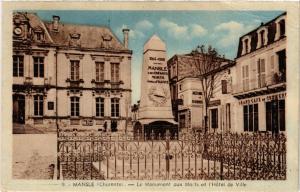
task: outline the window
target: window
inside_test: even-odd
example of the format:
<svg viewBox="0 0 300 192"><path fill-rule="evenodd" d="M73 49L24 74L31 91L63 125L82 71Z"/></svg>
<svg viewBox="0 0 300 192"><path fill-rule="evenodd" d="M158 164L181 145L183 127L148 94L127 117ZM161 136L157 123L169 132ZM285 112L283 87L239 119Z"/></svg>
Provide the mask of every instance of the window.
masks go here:
<svg viewBox="0 0 300 192"><path fill-rule="evenodd" d="M218 128L218 109L211 109L211 128Z"/></svg>
<svg viewBox="0 0 300 192"><path fill-rule="evenodd" d="M258 75L257 73L258 81L258 87L261 88L266 86L266 78L265 63L265 59L259 59L257 63L257 69Z"/></svg>
<svg viewBox="0 0 300 192"><path fill-rule="evenodd" d="M79 81L79 66L80 68L79 63L79 61L77 60L72 60L70 61L71 63L71 80L77 81L78 79Z"/></svg>
<svg viewBox="0 0 300 192"><path fill-rule="evenodd" d="M265 30L261 30L263 31L260 31L259 35L260 35L261 42L261 46L264 46L265 44L265 37L264 39L265 34Z"/></svg>
<svg viewBox="0 0 300 192"><path fill-rule="evenodd" d="M33 57L34 63L34 77L44 77L44 57Z"/></svg>
<svg viewBox="0 0 300 192"><path fill-rule="evenodd" d="M41 95L34 95L34 115L37 116L43 116L43 96Z"/></svg>
<svg viewBox="0 0 300 192"><path fill-rule="evenodd" d="M267 131L269 131L273 133L277 133L280 131L285 131L285 100L278 100L274 101L266 102L266 121Z"/></svg>
<svg viewBox="0 0 300 192"><path fill-rule="evenodd" d="M48 104L48 110L54 110L54 102L50 101L52 102L49 101Z"/></svg>
<svg viewBox="0 0 300 192"><path fill-rule="evenodd" d="M243 91L248 91L249 89L249 66L247 65L243 66L242 67L242 71L243 87Z"/></svg>
<svg viewBox="0 0 300 192"><path fill-rule="evenodd" d="M117 98L112 98L111 101L111 116L114 117L119 117L119 99Z"/></svg>
<svg viewBox="0 0 300 192"><path fill-rule="evenodd" d="M95 63L96 65L96 81L99 82L103 82L104 80L104 62L97 62Z"/></svg>
<svg viewBox="0 0 300 192"><path fill-rule="evenodd" d="M281 82L286 80L286 50L285 49L278 52L277 53L278 57L279 71L279 79Z"/></svg>
<svg viewBox="0 0 300 192"><path fill-rule="evenodd" d="M285 21L283 18L279 23L280 33L280 37L286 36L285 35Z"/></svg>
<svg viewBox="0 0 300 192"><path fill-rule="evenodd" d="M250 52L251 50L251 37L249 36L245 36L242 41L242 55L243 55Z"/></svg>
<svg viewBox="0 0 300 192"><path fill-rule="evenodd" d="M77 97L73 97L69 98L71 99L71 116L74 117L78 117L80 113L79 114L80 109L79 104L79 99L81 98Z"/></svg>
<svg viewBox="0 0 300 192"><path fill-rule="evenodd" d="M13 76L16 77L23 77L24 75L24 57L19 55L14 55L13 58Z"/></svg>
<svg viewBox="0 0 300 192"><path fill-rule="evenodd" d="M249 40L247 39L246 38L244 42L245 46L245 53L248 53L248 44Z"/></svg>
<svg viewBox="0 0 300 192"><path fill-rule="evenodd" d="M222 90L222 94L227 94L228 93L227 90L227 80L221 80Z"/></svg>
<svg viewBox="0 0 300 192"><path fill-rule="evenodd" d="M111 63L111 82L119 82L119 63Z"/></svg>
<svg viewBox="0 0 300 192"><path fill-rule="evenodd" d="M227 103L226 106L226 126L227 130L230 130L231 126L231 116L230 103Z"/></svg>
<svg viewBox="0 0 300 192"><path fill-rule="evenodd" d="M96 99L96 116L99 117L104 117L104 98L99 98L101 97L97 98Z"/></svg>
<svg viewBox="0 0 300 192"><path fill-rule="evenodd" d="M38 41L42 41L43 39L43 33L39 32L36 32L36 40Z"/></svg>
<svg viewBox="0 0 300 192"><path fill-rule="evenodd" d="M258 131L259 120L258 117L258 104L255 104L251 105L246 105L243 107L244 121L244 131L254 132Z"/></svg>

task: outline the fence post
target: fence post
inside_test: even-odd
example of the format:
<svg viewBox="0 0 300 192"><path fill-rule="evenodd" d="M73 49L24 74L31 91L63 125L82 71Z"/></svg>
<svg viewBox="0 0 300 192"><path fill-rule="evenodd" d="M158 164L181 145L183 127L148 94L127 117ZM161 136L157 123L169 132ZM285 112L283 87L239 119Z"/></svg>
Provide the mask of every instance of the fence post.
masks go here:
<svg viewBox="0 0 300 192"><path fill-rule="evenodd" d="M60 147L59 135L57 139L58 140L57 143L57 180L60 180L60 154L59 145Z"/></svg>
<svg viewBox="0 0 300 192"><path fill-rule="evenodd" d="M223 139L222 134L221 132L220 146L220 158L221 156L220 161L220 180L223 180L223 152L222 148L223 144Z"/></svg>
<svg viewBox="0 0 300 192"><path fill-rule="evenodd" d="M169 151L170 145L169 147L170 139L170 134L169 130L166 130L166 151L167 149L166 154L166 169L167 179L169 179L169 171L170 167L169 163L170 157Z"/></svg>

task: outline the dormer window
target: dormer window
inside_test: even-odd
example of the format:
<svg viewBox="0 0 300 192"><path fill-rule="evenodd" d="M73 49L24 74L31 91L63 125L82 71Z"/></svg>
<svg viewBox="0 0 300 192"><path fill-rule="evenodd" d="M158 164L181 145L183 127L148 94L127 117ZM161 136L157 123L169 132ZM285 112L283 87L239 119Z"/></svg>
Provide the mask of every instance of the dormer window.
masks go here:
<svg viewBox="0 0 300 192"><path fill-rule="evenodd" d="M251 50L251 40L250 36L247 36L243 38L242 41L242 55L249 53Z"/></svg>
<svg viewBox="0 0 300 192"><path fill-rule="evenodd" d="M44 39L44 33L43 29L39 26L33 29L34 35L34 39L37 41L43 41Z"/></svg>
<svg viewBox="0 0 300 192"><path fill-rule="evenodd" d="M113 37L112 36L108 34L104 34L103 36L102 34L102 38L103 42L102 47L107 48L105 49L110 48L111 48L111 42Z"/></svg>
<svg viewBox="0 0 300 192"><path fill-rule="evenodd" d="M276 31L275 40L277 40L285 36L285 15L284 15L280 17L275 21L276 25Z"/></svg>
<svg viewBox="0 0 300 192"><path fill-rule="evenodd" d="M264 45L265 42L264 33L265 35L265 31L263 30L259 33L261 41L261 45Z"/></svg>
<svg viewBox="0 0 300 192"><path fill-rule="evenodd" d="M80 40L81 34L77 33L72 33L70 34L70 38L69 45L72 46L76 46L74 47L79 46L80 46Z"/></svg>
<svg viewBox="0 0 300 192"><path fill-rule="evenodd" d="M285 34L285 20L283 19L279 22L280 30L280 37L284 36Z"/></svg>
<svg viewBox="0 0 300 192"><path fill-rule="evenodd" d="M256 47L257 49L262 47L266 45L267 45L268 41L267 32L268 32L266 27L264 27L260 28L257 32L258 38L257 47Z"/></svg>
<svg viewBox="0 0 300 192"><path fill-rule="evenodd" d="M248 41L250 40L246 39L245 40L244 45L245 43L245 49L247 53L248 51Z"/></svg>
<svg viewBox="0 0 300 192"><path fill-rule="evenodd" d="M43 39L43 34L41 33L36 33L36 40L38 41L42 41Z"/></svg>

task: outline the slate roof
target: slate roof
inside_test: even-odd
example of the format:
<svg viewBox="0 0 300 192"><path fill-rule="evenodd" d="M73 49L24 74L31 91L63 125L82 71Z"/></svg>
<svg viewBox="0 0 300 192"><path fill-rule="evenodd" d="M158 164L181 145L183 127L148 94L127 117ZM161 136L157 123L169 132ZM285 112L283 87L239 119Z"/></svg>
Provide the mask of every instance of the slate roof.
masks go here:
<svg viewBox="0 0 300 192"><path fill-rule="evenodd" d="M80 47L82 48L95 49L118 50L129 50L124 47L124 46L117 38L109 28L100 26L96 26L84 25L64 23L60 22L59 24L59 28L58 32L54 31L52 28L52 22L46 21L45 20L45 24L55 44L61 46L69 46L70 41L72 33L73 34L80 34ZM109 41L105 41L105 39L112 39Z"/></svg>
<svg viewBox="0 0 300 192"><path fill-rule="evenodd" d="M267 45L269 45L275 42L276 26L275 20L280 17L287 14L284 12L270 21L266 23L261 25L253 30L244 35L240 37L239 42L237 54L237 58L241 57L242 55L242 39L246 36L250 36L251 38L251 48L249 53L253 52L257 50L256 47L257 47L258 37L257 30L262 27L264 26L267 27L268 33L268 40ZM282 36L281 38L283 38Z"/></svg>

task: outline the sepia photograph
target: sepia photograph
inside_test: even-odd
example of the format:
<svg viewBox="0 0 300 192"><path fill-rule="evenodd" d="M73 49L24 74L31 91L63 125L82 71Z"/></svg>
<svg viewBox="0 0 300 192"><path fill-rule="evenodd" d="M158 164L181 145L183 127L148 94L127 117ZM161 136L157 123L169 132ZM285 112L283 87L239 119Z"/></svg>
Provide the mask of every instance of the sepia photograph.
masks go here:
<svg viewBox="0 0 300 192"><path fill-rule="evenodd" d="M9 119L11 127L6 127L11 137L10 178L18 182L27 181L38 181L59 182L59 186L82 187L108 186L119 187L134 187L137 191L139 185L145 187L183 187L194 186L198 190L205 190L199 186L221 189L231 182L242 191L246 185L243 181L257 181L288 182L290 169L288 143L293 141L287 133L289 128L288 105L288 98L294 99L287 82L289 71L296 70L288 64L290 52L296 51L288 48L289 39L294 39L287 31L292 27L288 20L290 12L285 9L241 10L214 9L171 10L151 9L147 10L113 9L64 9L45 7L37 9L19 7L10 11L10 25L8 33L11 43L8 68L11 73L5 76L12 79L10 86L11 93L6 92L5 96L10 98ZM294 79L299 88L298 76ZM118 181L127 181L127 185ZM293 125L296 130L299 125Z"/></svg>

